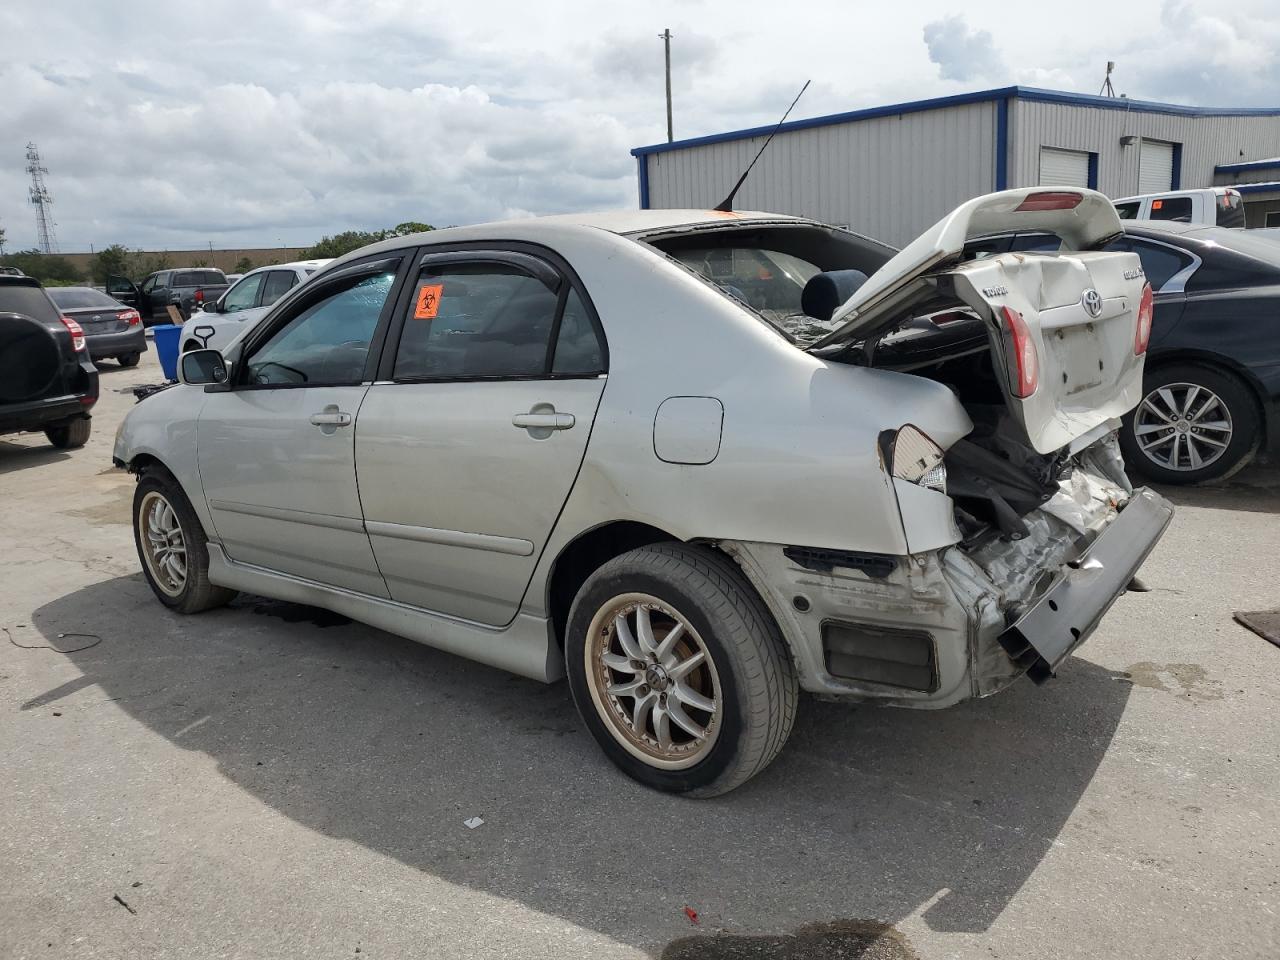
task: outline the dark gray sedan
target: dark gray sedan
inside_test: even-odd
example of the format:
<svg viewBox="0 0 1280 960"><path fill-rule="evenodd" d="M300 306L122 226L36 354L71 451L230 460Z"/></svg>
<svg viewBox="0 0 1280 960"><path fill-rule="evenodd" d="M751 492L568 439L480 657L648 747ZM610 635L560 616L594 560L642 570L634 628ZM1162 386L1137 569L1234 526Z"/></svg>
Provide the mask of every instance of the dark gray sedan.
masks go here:
<svg viewBox="0 0 1280 960"><path fill-rule="evenodd" d="M125 367L135 366L146 349L146 342L144 328L138 311L93 288L87 287L50 287L47 291L63 315L76 320L84 330L90 356L95 361L112 358Z"/></svg>

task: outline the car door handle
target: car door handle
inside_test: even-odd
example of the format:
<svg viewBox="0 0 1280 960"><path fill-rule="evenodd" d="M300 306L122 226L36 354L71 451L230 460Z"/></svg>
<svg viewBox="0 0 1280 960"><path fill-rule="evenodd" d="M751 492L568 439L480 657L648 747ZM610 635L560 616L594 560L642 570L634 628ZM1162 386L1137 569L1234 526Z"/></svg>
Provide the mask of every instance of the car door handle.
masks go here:
<svg viewBox="0 0 1280 960"><path fill-rule="evenodd" d="M325 412L316 413L311 415L310 421L313 425L322 426L349 426L352 422L352 415L346 412L325 410Z"/></svg>
<svg viewBox="0 0 1280 960"><path fill-rule="evenodd" d="M566 430L572 428L576 421L572 414L551 412L547 413L531 413L513 415L512 424L516 427L525 429L546 430Z"/></svg>

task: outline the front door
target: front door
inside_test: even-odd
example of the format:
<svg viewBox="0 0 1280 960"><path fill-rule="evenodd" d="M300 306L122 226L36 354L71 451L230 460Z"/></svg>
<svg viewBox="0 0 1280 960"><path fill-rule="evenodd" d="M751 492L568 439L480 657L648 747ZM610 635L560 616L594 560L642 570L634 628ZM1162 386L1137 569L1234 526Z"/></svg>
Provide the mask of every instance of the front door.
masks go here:
<svg viewBox="0 0 1280 960"><path fill-rule="evenodd" d="M381 339L380 321L389 307L399 259L382 259L343 270L296 302L251 339L237 363L231 391L209 395L198 423L197 449L201 479L217 534L230 559L313 581L384 598L388 595L363 527L354 462L354 422L368 390L366 372L372 346Z"/></svg>
<svg viewBox="0 0 1280 960"><path fill-rule="evenodd" d="M515 615L541 553L577 476L605 381L605 352L599 326L584 293L562 265L514 249L427 254L403 301L398 346L360 408L356 434L356 457L366 528L393 600L490 625L504 625Z"/></svg>

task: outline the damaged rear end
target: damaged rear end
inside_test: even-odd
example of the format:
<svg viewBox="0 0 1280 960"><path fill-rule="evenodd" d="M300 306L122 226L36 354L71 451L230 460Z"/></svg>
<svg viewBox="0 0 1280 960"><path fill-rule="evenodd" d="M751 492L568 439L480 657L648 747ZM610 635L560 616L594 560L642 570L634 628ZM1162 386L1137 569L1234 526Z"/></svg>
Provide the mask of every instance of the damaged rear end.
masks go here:
<svg viewBox="0 0 1280 960"><path fill-rule="evenodd" d="M1040 684L1093 632L1112 603L1124 593L1172 518L1172 506L1151 490L1133 488L1126 475L1116 436L1122 415L1139 403L1152 295L1136 255L1098 250L1121 229L1113 207L1101 194L1077 190L1018 190L976 199L958 209L883 267L832 317L843 324L809 349L828 361L866 365L948 385L972 421L973 430L944 449L916 424L902 424L880 433L879 457L896 493L909 555L869 566L864 556L813 556L794 549L743 563L761 584L775 579L811 599L812 610L783 614L822 649L799 659L809 690L931 708L993 693L1023 674ZM1054 232L1065 241L1061 255L1013 254L966 260L965 245L976 236L1033 229Z"/></svg>

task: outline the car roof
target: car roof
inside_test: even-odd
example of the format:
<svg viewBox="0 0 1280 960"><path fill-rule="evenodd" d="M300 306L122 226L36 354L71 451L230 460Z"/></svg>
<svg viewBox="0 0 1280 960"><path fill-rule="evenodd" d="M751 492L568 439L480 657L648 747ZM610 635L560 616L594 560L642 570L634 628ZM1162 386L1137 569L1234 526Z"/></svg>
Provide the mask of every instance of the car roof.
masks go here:
<svg viewBox="0 0 1280 960"><path fill-rule="evenodd" d="M1235 186L1217 186L1213 187L1183 189L1128 196L1114 199L1112 202L1116 204L1126 202L1138 201L1151 198L1160 198L1186 196L1202 193L1211 193L1217 195L1224 195L1229 191L1236 191Z"/></svg>
<svg viewBox="0 0 1280 960"><path fill-rule="evenodd" d="M42 284L36 278L23 275L0 274L0 284L9 285L20 285L36 287L42 287Z"/></svg>
<svg viewBox="0 0 1280 960"><path fill-rule="evenodd" d="M247 271L241 275L240 279L263 272L272 270L303 269L318 269L332 262L334 258L325 258L266 265Z"/></svg>

